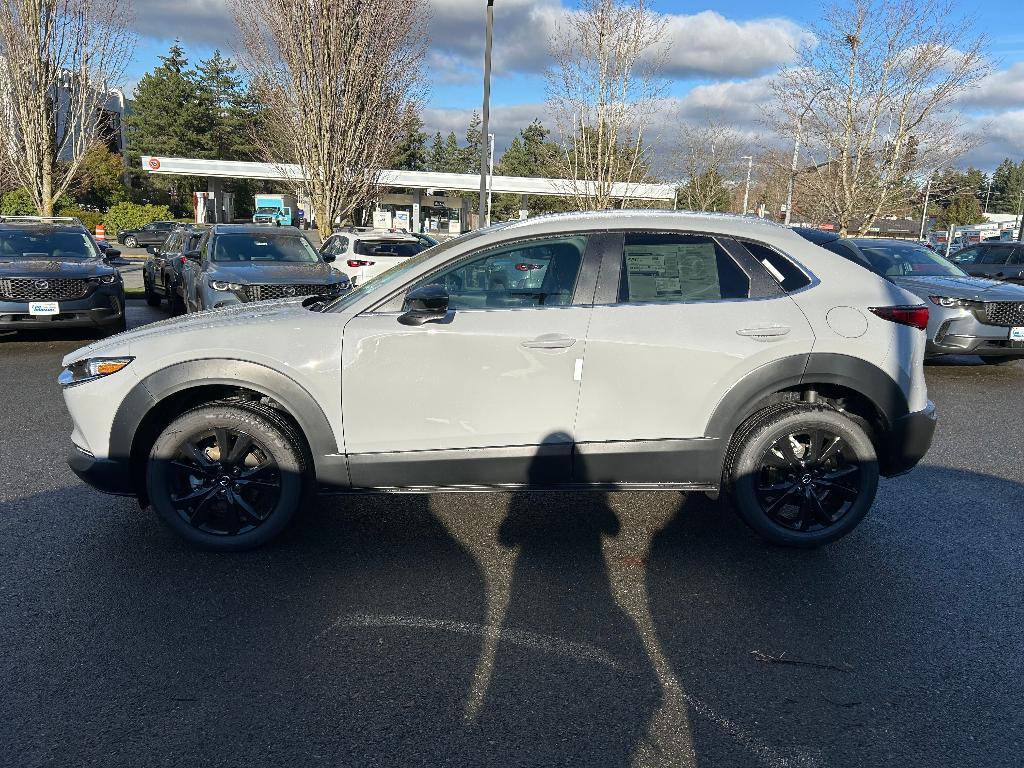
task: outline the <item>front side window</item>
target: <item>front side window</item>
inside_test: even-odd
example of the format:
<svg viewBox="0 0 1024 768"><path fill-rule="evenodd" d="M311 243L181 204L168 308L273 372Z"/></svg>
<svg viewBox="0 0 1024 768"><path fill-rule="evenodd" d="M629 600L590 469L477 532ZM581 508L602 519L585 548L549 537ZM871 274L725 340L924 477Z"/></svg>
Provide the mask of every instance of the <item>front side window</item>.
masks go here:
<svg viewBox="0 0 1024 768"><path fill-rule="evenodd" d="M306 239L299 235L290 235L239 233L237 234L221 234L215 237L212 252L212 261L217 262L245 262L249 263L270 262L312 263L320 260L318 253Z"/></svg>
<svg viewBox="0 0 1024 768"><path fill-rule="evenodd" d="M348 249L343 238L336 236L332 236L324 245L321 252L325 255L330 255L337 256L342 254Z"/></svg>
<svg viewBox="0 0 1024 768"><path fill-rule="evenodd" d="M438 284L445 287L449 295L449 308L456 310L563 306L571 303L587 240L585 235L525 241L492 249L425 279L420 284Z"/></svg>
<svg viewBox="0 0 1024 768"><path fill-rule="evenodd" d="M625 236L623 262L620 279L619 302L656 302L681 303L743 298L749 297L750 284L749 279L732 258L712 237L700 235L630 233Z"/></svg>
<svg viewBox="0 0 1024 768"><path fill-rule="evenodd" d="M957 263L968 264L976 264L979 253L977 248L972 248L960 252L951 257L951 260Z"/></svg>

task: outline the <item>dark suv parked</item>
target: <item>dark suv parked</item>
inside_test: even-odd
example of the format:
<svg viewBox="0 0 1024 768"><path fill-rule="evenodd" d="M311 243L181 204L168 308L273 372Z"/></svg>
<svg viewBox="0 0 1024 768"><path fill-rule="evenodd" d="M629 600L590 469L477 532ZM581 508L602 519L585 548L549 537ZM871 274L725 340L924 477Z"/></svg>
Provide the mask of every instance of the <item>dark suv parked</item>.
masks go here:
<svg viewBox="0 0 1024 768"><path fill-rule="evenodd" d="M164 242L169 234L180 223L172 221L157 221L146 225L140 228L120 231L117 236L117 241L131 248L158 245Z"/></svg>
<svg viewBox="0 0 1024 768"><path fill-rule="evenodd" d="M150 254L143 267L143 277L146 301L151 306L159 306L162 300L166 300L169 310L175 315L185 312L182 268L187 259L183 254L197 249L200 241L208 227L204 225L184 224L173 230L162 244L146 247Z"/></svg>
<svg viewBox="0 0 1024 768"><path fill-rule="evenodd" d="M108 335L125 330L124 287L120 272L109 264L121 254L112 248L103 255L93 238L80 223L70 219L35 217L0 217L0 328L19 330L45 329L57 326L97 328Z"/></svg>
<svg viewBox="0 0 1024 768"><path fill-rule="evenodd" d="M298 228L216 224L207 230L196 249L186 253L187 261L182 267L185 306L188 312L224 307L246 302L308 296L336 296L352 287L348 276L330 267L334 256L321 256Z"/></svg>
<svg viewBox="0 0 1024 768"><path fill-rule="evenodd" d="M996 241L980 243L952 254L950 259L968 273L973 276L1024 284L1024 243L1009 241Z"/></svg>

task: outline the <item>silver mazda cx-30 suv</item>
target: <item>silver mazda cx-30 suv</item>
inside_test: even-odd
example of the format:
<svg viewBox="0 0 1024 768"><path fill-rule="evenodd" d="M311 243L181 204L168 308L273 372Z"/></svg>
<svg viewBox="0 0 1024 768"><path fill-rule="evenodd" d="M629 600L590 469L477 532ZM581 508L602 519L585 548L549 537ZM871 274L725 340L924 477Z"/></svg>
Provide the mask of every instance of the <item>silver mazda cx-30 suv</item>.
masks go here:
<svg viewBox="0 0 1024 768"><path fill-rule="evenodd" d="M79 476L99 490L137 497L192 544L219 550L245 549L264 543L282 530L312 494L396 491L651 489L724 492L743 519L769 541L796 546L823 545L851 531L871 507L879 478L909 471L928 449L936 420L922 371L929 308L896 285L773 224L739 217L648 211L625 211L550 216L492 226L428 249L333 301L313 298L235 306L149 326L69 354L60 378L74 425L70 463Z"/></svg>

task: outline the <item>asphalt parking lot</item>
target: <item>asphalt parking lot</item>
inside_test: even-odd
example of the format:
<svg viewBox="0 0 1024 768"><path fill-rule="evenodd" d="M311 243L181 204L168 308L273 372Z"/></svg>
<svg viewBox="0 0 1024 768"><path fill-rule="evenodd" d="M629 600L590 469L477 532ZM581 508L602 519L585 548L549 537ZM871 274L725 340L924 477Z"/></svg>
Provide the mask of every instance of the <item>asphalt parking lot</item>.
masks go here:
<svg viewBox="0 0 1024 768"><path fill-rule="evenodd" d="M89 339L0 336L0 665L0 766L518 765L655 766L1019 766L1023 749L1024 443L1020 440L1024 363L989 368L970 358L927 367L928 384L942 418L935 445L922 466L908 476L883 482L876 505L861 528L839 543L815 552L786 551L762 544L726 508L703 497L666 493L398 496L324 500L271 547L232 557L191 551L130 500L102 496L77 481L64 462L70 426L56 382L60 357ZM132 301L132 325L167 316Z"/></svg>

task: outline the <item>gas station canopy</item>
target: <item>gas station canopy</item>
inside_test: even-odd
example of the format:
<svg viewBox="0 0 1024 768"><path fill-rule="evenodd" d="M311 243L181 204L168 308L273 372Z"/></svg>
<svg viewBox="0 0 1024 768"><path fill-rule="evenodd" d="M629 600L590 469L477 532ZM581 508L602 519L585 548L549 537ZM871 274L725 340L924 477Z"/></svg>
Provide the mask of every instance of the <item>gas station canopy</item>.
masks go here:
<svg viewBox="0 0 1024 768"><path fill-rule="evenodd" d="M141 156L142 167L150 173L216 178L279 180L300 181L303 175L297 165L147 156ZM379 184L384 187L399 189L440 189L463 192L478 192L480 188L480 175L400 170L383 170ZM504 176L494 175L490 187L493 193L560 196L572 194L572 190L579 185L593 186L593 182L558 179ZM665 184L614 182L612 186L612 197L620 199L673 201L676 193L675 186Z"/></svg>

